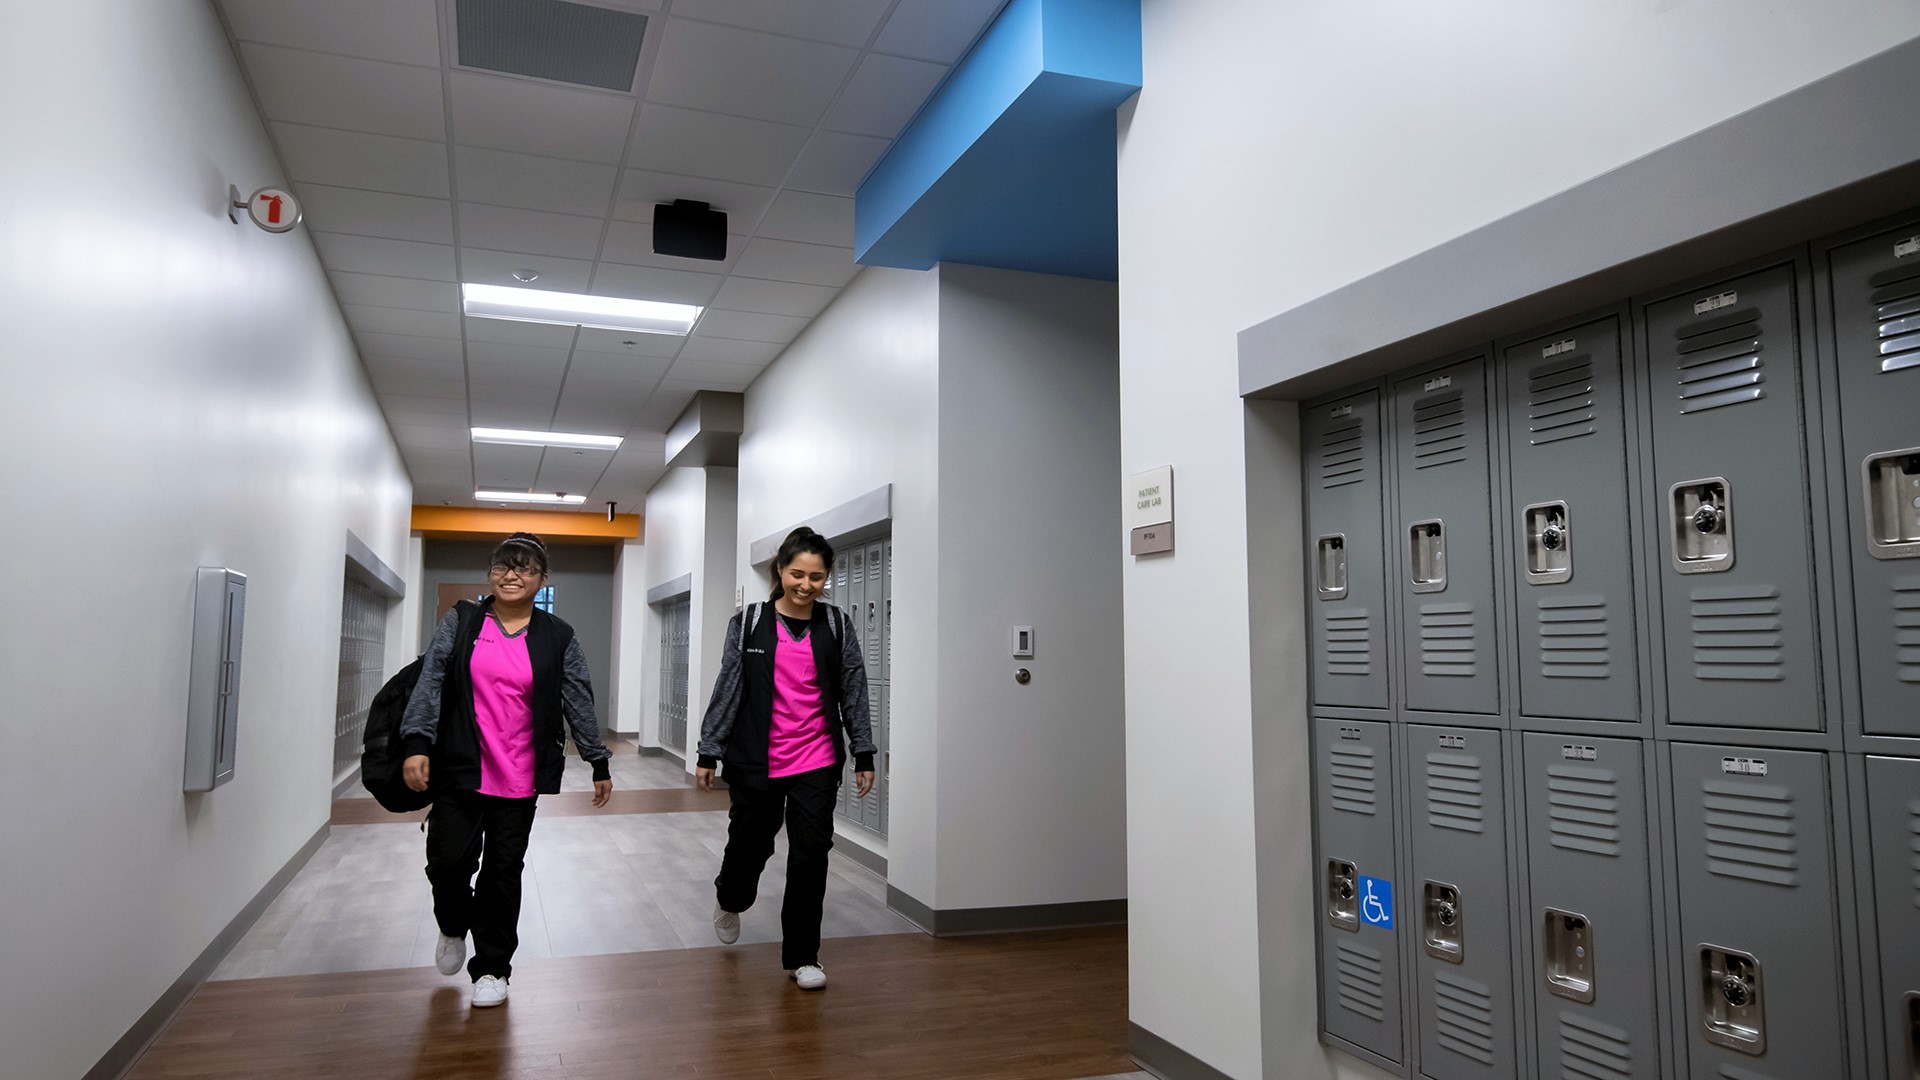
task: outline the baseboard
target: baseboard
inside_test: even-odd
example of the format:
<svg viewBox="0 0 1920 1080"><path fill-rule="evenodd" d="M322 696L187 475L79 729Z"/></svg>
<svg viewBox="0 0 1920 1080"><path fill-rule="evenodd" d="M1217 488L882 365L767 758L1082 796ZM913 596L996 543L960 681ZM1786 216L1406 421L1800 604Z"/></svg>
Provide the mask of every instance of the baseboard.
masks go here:
<svg viewBox="0 0 1920 1080"><path fill-rule="evenodd" d="M850 860L872 872L884 880L888 873L888 858L857 840L837 832L834 850L844 855Z"/></svg>
<svg viewBox="0 0 1920 1080"><path fill-rule="evenodd" d="M1128 1024L1128 1050L1138 1065L1162 1080L1232 1080L1229 1075L1213 1067L1186 1051L1135 1023Z"/></svg>
<svg viewBox="0 0 1920 1080"><path fill-rule="evenodd" d="M1074 928L1123 924L1127 921L1127 901L1123 899L1054 904L987 908L933 909L893 886L888 886L888 907L930 934L937 937Z"/></svg>
<svg viewBox="0 0 1920 1080"><path fill-rule="evenodd" d="M174 983L120 1038L84 1076L82 1080L116 1080L130 1070L184 1004L207 979L327 839L331 826L324 824L316 832L227 925Z"/></svg>
<svg viewBox="0 0 1920 1080"><path fill-rule="evenodd" d="M662 747L654 746L640 745L638 748L639 755L645 757L656 757L667 756L667 751Z"/></svg>
<svg viewBox="0 0 1920 1080"><path fill-rule="evenodd" d="M333 799L338 800L347 796L354 790L360 786L361 774L360 766L356 765L345 775L338 780L333 790Z"/></svg>

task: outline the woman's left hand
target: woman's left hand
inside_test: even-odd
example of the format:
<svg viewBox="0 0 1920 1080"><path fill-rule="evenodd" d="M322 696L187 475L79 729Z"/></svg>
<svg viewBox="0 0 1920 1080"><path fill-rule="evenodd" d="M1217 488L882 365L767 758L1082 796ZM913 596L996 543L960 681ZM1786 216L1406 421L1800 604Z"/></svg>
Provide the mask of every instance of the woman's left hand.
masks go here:
<svg viewBox="0 0 1920 1080"><path fill-rule="evenodd" d="M608 804L613 788L612 780L594 780L594 797L591 805L597 808L603 807Z"/></svg>
<svg viewBox="0 0 1920 1080"><path fill-rule="evenodd" d="M856 796L863 799L872 791L875 780L875 772L871 771L856 772Z"/></svg>

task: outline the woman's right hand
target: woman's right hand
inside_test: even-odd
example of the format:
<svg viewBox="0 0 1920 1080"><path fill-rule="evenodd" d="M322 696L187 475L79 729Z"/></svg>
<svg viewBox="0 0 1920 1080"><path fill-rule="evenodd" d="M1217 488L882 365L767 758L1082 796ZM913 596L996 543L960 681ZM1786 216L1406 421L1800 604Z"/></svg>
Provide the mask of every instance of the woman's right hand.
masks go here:
<svg viewBox="0 0 1920 1080"><path fill-rule="evenodd" d="M403 760L403 779L407 786L415 792L424 792L428 790L430 770L430 758L426 755L413 755Z"/></svg>
<svg viewBox="0 0 1920 1080"><path fill-rule="evenodd" d="M714 790L714 785L715 770L711 768L699 767L696 771L696 784L700 790L710 792Z"/></svg>

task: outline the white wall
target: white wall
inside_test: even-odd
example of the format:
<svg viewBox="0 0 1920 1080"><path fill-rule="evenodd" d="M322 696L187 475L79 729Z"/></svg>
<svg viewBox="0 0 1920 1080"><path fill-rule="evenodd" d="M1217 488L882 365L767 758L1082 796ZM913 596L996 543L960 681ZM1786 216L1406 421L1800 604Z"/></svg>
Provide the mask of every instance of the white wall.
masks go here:
<svg viewBox="0 0 1920 1080"><path fill-rule="evenodd" d="M226 189L284 182L210 4L203 1L7 3L0 35L0 343L11 467L0 471L8 566L20 603L0 628L0 843L10 870L0 877L0 1072L22 1078L80 1077L164 992L329 817L338 634L348 528L391 566L406 567L410 485L304 230L276 237L225 218ZM250 575L235 778L204 795L181 794L194 567L225 564Z"/></svg>
<svg viewBox="0 0 1920 1080"><path fill-rule="evenodd" d="M622 735L639 735L643 729L643 706L649 691L654 688L643 661L645 628L647 616L646 551L643 537L626 540L617 550L614 575L613 614L610 700L605 705L607 727L610 732Z"/></svg>
<svg viewBox="0 0 1920 1080"><path fill-rule="evenodd" d="M1892 0L1797 0L1760 6L1739 0L1590 0L1544 5L1525 0L1476 0L1440 6L1387 0L1282 5L1216 0L1144 0L1145 88L1119 117L1123 467L1176 466L1178 552L1172 558L1132 561L1126 573L1131 1019L1234 1077L1376 1075L1315 1045L1305 720L1298 694L1271 695L1272 679L1303 670L1299 600L1282 581L1298 553L1258 549L1250 612L1248 483L1268 495L1298 471L1290 420L1262 411L1249 423L1237 398L1237 331L1920 33L1920 5ZM1298 496L1284 492L1255 509L1261 537L1298 537ZM1224 229L1212 233L1165 209L1200 192L1222 213ZM1260 625L1262 700L1256 713L1249 622ZM1213 940L1242 948L1195 947L1199 927Z"/></svg>
<svg viewBox="0 0 1920 1080"><path fill-rule="evenodd" d="M690 622L692 630L689 653L689 713L686 745L666 747L685 757L689 772L694 768L701 717L719 671L726 626L733 612L736 481L733 468L670 468L646 498L646 570L636 601L644 607L646 590L692 575ZM646 672L658 671L663 620L657 610L646 607L641 662ZM640 705L644 745L660 745L657 693Z"/></svg>

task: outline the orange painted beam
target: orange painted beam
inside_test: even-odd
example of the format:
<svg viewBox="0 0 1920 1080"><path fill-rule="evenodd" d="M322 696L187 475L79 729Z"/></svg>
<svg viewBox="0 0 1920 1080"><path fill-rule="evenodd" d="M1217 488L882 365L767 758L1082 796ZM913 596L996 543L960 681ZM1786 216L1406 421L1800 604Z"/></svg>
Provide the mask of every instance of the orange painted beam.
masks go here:
<svg viewBox="0 0 1920 1080"><path fill-rule="evenodd" d="M499 540L516 531L533 532L548 541L566 543L613 543L642 537L642 517L637 514L617 514L610 523L604 513L416 505L412 507L411 530L431 539Z"/></svg>

